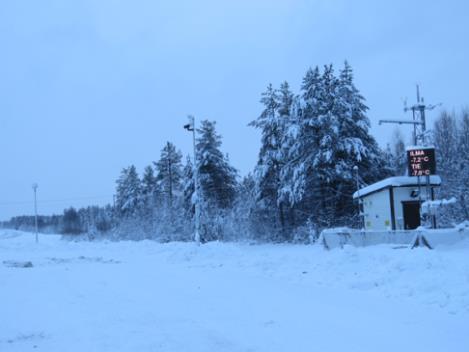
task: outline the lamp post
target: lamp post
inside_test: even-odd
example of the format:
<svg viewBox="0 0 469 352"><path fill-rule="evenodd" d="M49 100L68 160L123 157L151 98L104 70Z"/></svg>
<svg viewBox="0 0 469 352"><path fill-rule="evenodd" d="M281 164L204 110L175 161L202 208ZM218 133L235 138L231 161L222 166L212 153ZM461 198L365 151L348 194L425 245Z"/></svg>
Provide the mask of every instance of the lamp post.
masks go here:
<svg viewBox="0 0 469 352"><path fill-rule="evenodd" d="M37 244L38 242L38 227L37 208L37 192L38 184L36 183L35 182L32 186L34 193L34 201L35 219L35 240Z"/></svg>
<svg viewBox="0 0 469 352"><path fill-rule="evenodd" d="M189 123L183 126L185 129L192 133L193 139L193 159L194 161L193 166L194 188L194 193L195 205L194 203L195 210L194 233L194 241L200 246L200 235L199 231L200 223L200 210L199 189L198 174L197 159L196 140L195 117L191 115L188 115Z"/></svg>

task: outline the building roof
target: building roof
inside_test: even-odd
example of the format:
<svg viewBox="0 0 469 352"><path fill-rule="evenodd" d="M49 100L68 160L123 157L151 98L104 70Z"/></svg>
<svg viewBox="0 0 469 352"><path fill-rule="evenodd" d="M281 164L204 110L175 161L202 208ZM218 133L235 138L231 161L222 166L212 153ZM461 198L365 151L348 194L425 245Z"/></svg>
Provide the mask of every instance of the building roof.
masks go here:
<svg viewBox="0 0 469 352"><path fill-rule="evenodd" d="M395 187L418 186L419 182L419 178L415 176L398 176L396 177L391 177L380 181L376 183L372 184L357 191L353 194L353 198L359 198L386 188ZM441 185L441 180L440 176L436 175L430 175L430 186L437 186ZM420 183L423 187L426 183L426 177L420 177Z"/></svg>
<svg viewBox="0 0 469 352"><path fill-rule="evenodd" d="M435 149L435 146L431 145L427 145L429 146L406 146L406 151L415 150L422 150Z"/></svg>

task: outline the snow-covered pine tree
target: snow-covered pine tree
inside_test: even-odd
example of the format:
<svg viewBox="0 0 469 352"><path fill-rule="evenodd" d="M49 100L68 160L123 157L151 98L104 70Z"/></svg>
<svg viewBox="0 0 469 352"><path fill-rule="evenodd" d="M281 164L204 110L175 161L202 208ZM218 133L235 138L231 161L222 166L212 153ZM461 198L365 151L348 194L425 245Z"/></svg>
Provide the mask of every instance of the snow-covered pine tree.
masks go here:
<svg viewBox="0 0 469 352"><path fill-rule="evenodd" d="M200 185L204 199L214 203L218 208L225 209L231 206L236 194L237 180L237 172L235 168L230 165L227 157L220 151L221 143L221 136L215 131L215 122L206 120L201 122L201 126L198 130L197 147L197 159L198 173Z"/></svg>
<svg viewBox="0 0 469 352"><path fill-rule="evenodd" d="M260 226L265 225L255 221L254 221L252 214L257 207L256 196L256 184L253 176L250 172L247 176L243 177L239 183L237 195L231 211L230 211L226 220L226 225L228 228L228 236L224 237L233 240L249 239L258 238L257 233L266 231L258 231Z"/></svg>
<svg viewBox="0 0 469 352"><path fill-rule="evenodd" d="M116 207L117 213L121 218L134 216L138 213L141 197L141 185L140 180L134 164L129 167L123 169L119 178L116 182L117 183L116 196Z"/></svg>
<svg viewBox="0 0 469 352"><path fill-rule="evenodd" d="M287 81L285 81L280 85L280 89L278 91L278 112L281 122L280 124L284 127L290 122L291 111L294 99L294 95L291 91L290 87Z"/></svg>
<svg viewBox="0 0 469 352"><path fill-rule="evenodd" d="M161 151L160 159L158 162L154 163L157 171L156 179L159 189L164 193L169 207L172 207L175 195L176 194L180 193L181 189L182 167L181 161L182 155L171 142L167 142L163 149Z"/></svg>
<svg viewBox="0 0 469 352"><path fill-rule="evenodd" d="M142 177L141 183L142 205L142 210L140 214L142 229L145 233L146 237L150 238L154 236L154 232L155 220L156 214L155 214L158 203L157 194L158 196L158 185L156 177L152 166L148 165L144 170Z"/></svg>
<svg viewBox="0 0 469 352"><path fill-rule="evenodd" d="M142 177L141 186L142 196L145 198L152 198L156 194L158 187L158 185L156 177L152 166L148 165L144 170Z"/></svg>
<svg viewBox="0 0 469 352"><path fill-rule="evenodd" d="M182 231L181 219L183 215L181 204L182 182L182 165L181 163L182 155L171 142L167 142L161 151L160 159L154 163L156 168L156 178L158 186L158 190L162 193L163 202L158 204L157 215L157 223L158 229L156 230L160 235L160 240L167 241L174 239L179 239Z"/></svg>
<svg viewBox="0 0 469 352"><path fill-rule="evenodd" d="M278 112L279 116L281 131L279 147L277 155L278 165L278 169L276 173L277 179L277 202L279 217L281 221L282 229L282 234L284 239L291 239L291 229L294 225L294 215L291 210L292 210L291 205L287 198L282 195L282 171L286 168L288 157L288 148L284 147L296 142L291 138L292 134L290 133L298 121L299 116L297 115L298 109L297 99L291 91L288 82L284 81L280 86L280 88L278 92L279 100Z"/></svg>
<svg viewBox="0 0 469 352"><path fill-rule="evenodd" d="M193 218L195 209L194 208L193 200L194 188L194 175L193 164L190 157L188 155L186 158L186 162L183 168L182 177L183 202L184 212L185 210L185 216L191 219Z"/></svg>
<svg viewBox="0 0 469 352"><path fill-rule="evenodd" d="M202 230L200 235L202 240L206 241L223 238L223 232L222 219L224 215L232 206L235 199L237 188L237 171L229 164L228 157L223 154L220 149L221 143L221 136L216 133L215 126L215 122L205 120L201 122L201 127L197 129L198 135L196 147L197 151L197 162L200 194L198 194L201 206L201 222Z"/></svg>
<svg viewBox="0 0 469 352"><path fill-rule="evenodd" d="M298 168L303 150L304 144L300 142L304 127L302 123L304 107L302 97L298 95L293 95L288 119L285 119L285 128L281 146L282 164L279 177L278 199L285 207L285 219L288 237L293 238L294 234L292 231L297 226L297 222L302 216L298 217L297 213L302 211L298 208L298 203L301 198L300 194L301 182L295 182L301 179L298 172L302 168Z"/></svg>
<svg viewBox="0 0 469 352"><path fill-rule="evenodd" d="M392 175L399 176L406 175L407 171L406 149L406 145L404 139L400 130L396 128L393 132L391 139L391 143L388 147L386 151L387 155L387 160L389 160L389 164L391 171Z"/></svg>

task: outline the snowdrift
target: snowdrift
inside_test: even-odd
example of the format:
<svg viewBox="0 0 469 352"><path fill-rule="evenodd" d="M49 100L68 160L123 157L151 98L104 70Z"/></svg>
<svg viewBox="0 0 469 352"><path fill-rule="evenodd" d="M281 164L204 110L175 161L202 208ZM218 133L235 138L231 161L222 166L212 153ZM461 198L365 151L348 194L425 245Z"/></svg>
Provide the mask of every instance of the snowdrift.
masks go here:
<svg viewBox="0 0 469 352"><path fill-rule="evenodd" d="M155 241L68 241L57 235L40 235L36 244L34 234L0 231L0 352L42 351L55 352L99 351L104 352L156 351L167 352L267 352L302 351L392 352L401 351L424 352L466 352L469 345L468 323L469 319L469 241L432 251L421 248L412 251L393 246L344 247L344 250L326 251L316 245L228 243L212 242L199 246L189 242L159 243Z"/></svg>

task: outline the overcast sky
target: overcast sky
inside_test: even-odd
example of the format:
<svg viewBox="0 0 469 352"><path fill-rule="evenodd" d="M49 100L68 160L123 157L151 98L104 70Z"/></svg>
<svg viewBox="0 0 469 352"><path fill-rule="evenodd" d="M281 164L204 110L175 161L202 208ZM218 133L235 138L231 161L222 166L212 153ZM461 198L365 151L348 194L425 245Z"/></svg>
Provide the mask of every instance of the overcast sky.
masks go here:
<svg viewBox="0 0 469 352"><path fill-rule="evenodd" d="M0 8L0 221L15 215L33 213L31 184L38 181L39 213L61 213L64 207L111 202L116 180L123 167L134 163L140 171L157 158L164 143L171 140L186 154L191 152L191 136L181 128L189 112L198 118L215 120L223 139L223 150L228 153L234 166L244 175L254 168L259 148L259 133L246 125L261 112L260 95L270 81L277 86L286 79L296 93L307 67L332 63L339 66L346 58L355 70L356 84L367 100L373 133L382 146L387 144L394 126L378 126L379 118L404 118L402 99L415 100L415 83L420 83L427 102L442 102L445 108L459 110L469 102L467 85L469 81L469 34L467 1L438 1L260 0L213 1L101 0L1 0Z"/></svg>

